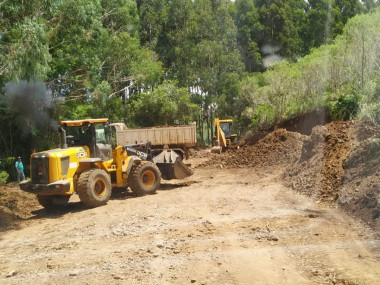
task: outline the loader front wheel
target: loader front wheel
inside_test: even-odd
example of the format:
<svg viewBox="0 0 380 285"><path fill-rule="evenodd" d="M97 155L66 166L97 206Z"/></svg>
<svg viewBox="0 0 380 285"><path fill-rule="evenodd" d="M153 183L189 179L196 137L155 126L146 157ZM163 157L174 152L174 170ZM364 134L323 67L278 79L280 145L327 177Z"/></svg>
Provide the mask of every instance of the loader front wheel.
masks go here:
<svg viewBox="0 0 380 285"><path fill-rule="evenodd" d="M77 192L82 203L86 206L92 208L100 206L106 204L110 198L111 194L111 182L109 177L107 173L100 169L93 169L82 173L79 177L77 185Z"/></svg>
<svg viewBox="0 0 380 285"><path fill-rule="evenodd" d="M143 196L147 194L154 194L159 187L161 178L161 174L158 168L154 163L150 162L142 162L135 167L132 171L131 175L129 176L128 183L133 193L134 193L138 196Z"/></svg>
<svg viewBox="0 0 380 285"><path fill-rule="evenodd" d="M39 195L37 195L37 198L40 205L47 209L49 209L53 208L53 196Z"/></svg>
<svg viewBox="0 0 380 285"><path fill-rule="evenodd" d="M67 205L70 198L70 196L58 195L37 195L38 203L46 209L51 209L57 206L58 207L62 207Z"/></svg>

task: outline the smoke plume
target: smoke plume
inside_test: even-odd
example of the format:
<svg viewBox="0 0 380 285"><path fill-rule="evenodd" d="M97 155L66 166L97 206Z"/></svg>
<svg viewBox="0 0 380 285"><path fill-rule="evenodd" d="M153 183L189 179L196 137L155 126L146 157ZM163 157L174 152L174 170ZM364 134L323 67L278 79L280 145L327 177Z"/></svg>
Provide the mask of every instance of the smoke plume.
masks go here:
<svg viewBox="0 0 380 285"><path fill-rule="evenodd" d="M30 133L30 127L39 128L48 126L56 128L58 125L49 115L55 107L51 94L42 81L20 81L18 82L10 82L5 85L5 94L8 100L10 110L16 114L17 120L25 134Z"/></svg>

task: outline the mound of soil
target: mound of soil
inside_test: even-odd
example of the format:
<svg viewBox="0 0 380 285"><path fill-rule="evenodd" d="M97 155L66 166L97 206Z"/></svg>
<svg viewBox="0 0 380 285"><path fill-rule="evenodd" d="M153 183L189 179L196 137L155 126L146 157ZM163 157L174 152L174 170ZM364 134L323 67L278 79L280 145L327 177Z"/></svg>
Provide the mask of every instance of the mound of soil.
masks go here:
<svg viewBox="0 0 380 285"><path fill-rule="evenodd" d="M380 188L380 140L378 139L380 132L378 128L366 122L354 121L345 122L336 121L323 126L314 127L312 133L304 142L299 160L291 167L286 169L284 176L285 184L300 192L317 198L324 202L336 202L351 214L358 216L368 223L380 229L378 218L380 214L379 200Z"/></svg>
<svg viewBox="0 0 380 285"><path fill-rule="evenodd" d="M19 187L17 183L10 183L6 185L0 185L0 232L7 229L17 227L17 221L31 217L31 211L41 208L37 201L35 195L19 190Z"/></svg>
<svg viewBox="0 0 380 285"><path fill-rule="evenodd" d="M263 167L282 165L298 159L301 152L302 143L306 136L304 136L298 133L286 131L285 129L278 129L268 134L264 138L260 139L256 144L250 145L249 141L243 146L238 149L228 150L221 154L217 154L209 153L210 159L202 165L204 166L217 166L229 168L240 168Z"/></svg>
<svg viewBox="0 0 380 285"><path fill-rule="evenodd" d="M258 170L266 169L275 172L275 168L284 169L283 178L284 184L303 194L314 197L324 203L338 204L351 215L359 217L380 231L380 129L370 123L361 121L335 121L327 124L315 126L309 136L303 135L297 132L292 132L282 128L266 134L262 132L251 135L240 149L228 150L221 154L214 154L201 149L191 154L192 157L209 157L208 161L200 165L226 168L254 168Z"/></svg>

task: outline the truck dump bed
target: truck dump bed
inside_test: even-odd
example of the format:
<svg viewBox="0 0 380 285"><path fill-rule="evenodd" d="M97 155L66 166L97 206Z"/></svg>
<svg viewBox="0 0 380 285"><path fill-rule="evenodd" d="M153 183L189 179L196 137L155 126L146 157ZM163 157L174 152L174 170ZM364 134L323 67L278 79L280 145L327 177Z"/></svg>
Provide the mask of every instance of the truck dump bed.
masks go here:
<svg viewBox="0 0 380 285"><path fill-rule="evenodd" d="M117 145L126 146L143 144L149 142L152 152L152 160L160 170L162 178L167 180L174 179L182 179L189 176L193 173L189 166L184 164L181 160L185 157L188 158L188 149L196 145L196 122L190 125L184 125L164 127L136 128L127 129L124 123L113 123L109 125L115 128Z"/></svg>
<svg viewBox="0 0 380 285"><path fill-rule="evenodd" d="M116 126L116 137L118 145L126 145L140 143L149 141L153 147L162 147L166 145L169 147L176 147L180 148L187 147L192 147L196 145L196 124L194 123L190 125L173 126L167 127L157 127L145 128L131 129L125 128L124 124Z"/></svg>

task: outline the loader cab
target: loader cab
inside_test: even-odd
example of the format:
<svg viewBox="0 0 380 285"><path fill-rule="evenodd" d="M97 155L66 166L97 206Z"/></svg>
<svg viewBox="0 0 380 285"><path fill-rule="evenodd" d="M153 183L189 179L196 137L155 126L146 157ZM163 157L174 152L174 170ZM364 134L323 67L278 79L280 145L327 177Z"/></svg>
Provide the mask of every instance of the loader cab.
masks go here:
<svg viewBox="0 0 380 285"><path fill-rule="evenodd" d="M87 119L89 120L66 121L62 121L61 125L65 131L66 135L66 141L68 147L82 146L87 146L90 151L90 158L99 158L103 160L107 160L112 158L112 148L110 142L110 129L108 125L107 119Z"/></svg>

